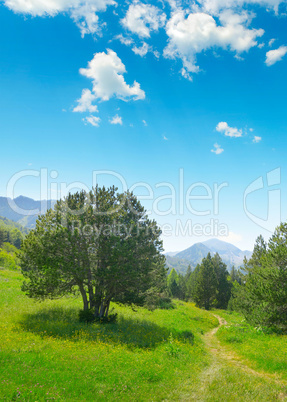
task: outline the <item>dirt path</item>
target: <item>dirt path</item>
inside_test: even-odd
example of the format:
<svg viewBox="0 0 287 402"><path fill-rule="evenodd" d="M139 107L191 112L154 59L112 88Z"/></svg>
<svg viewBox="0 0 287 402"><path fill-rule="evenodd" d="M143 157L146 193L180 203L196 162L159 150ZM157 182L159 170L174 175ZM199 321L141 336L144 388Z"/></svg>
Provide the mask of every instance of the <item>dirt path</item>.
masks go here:
<svg viewBox="0 0 287 402"><path fill-rule="evenodd" d="M219 326L211 330L203 336L203 340L206 347L206 351L210 356L210 361L208 367L203 370L196 382L188 382L183 384L177 395L173 395L169 400L173 401L220 402L269 402L281 400L287 402L287 381L282 380L279 376L252 369L249 362L238 355L221 344L216 335L218 329L228 324L222 317L215 315L219 322Z"/></svg>
<svg viewBox="0 0 287 402"><path fill-rule="evenodd" d="M279 376L261 371L260 372L253 369L248 366L248 362L243 360L243 358L238 356L234 351L230 351L223 347L215 335L221 326L227 325L227 322L220 316L213 314L219 320L219 326L213 329L205 335L204 339L207 347L215 359L222 363L224 362L239 368L246 373L255 376L265 379L282 386L287 386L287 381L281 380Z"/></svg>
<svg viewBox="0 0 287 402"><path fill-rule="evenodd" d="M213 329L203 336L204 342L208 353L210 353L211 359L209 366L202 372L198 383L191 386L189 395L186 391L176 400L187 401L209 401L213 402L242 401L254 401L258 402L267 401L287 401L287 382L272 374L257 371L248 366L248 362L234 352L223 347L216 336L217 330L228 323L222 317L215 315L219 322L219 326Z"/></svg>

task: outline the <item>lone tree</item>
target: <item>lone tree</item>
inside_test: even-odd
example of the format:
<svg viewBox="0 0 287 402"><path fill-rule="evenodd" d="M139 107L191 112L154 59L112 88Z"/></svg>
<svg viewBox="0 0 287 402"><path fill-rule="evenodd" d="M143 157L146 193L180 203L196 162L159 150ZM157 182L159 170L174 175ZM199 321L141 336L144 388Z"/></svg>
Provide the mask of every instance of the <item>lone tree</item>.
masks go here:
<svg viewBox="0 0 287 402"><path fill-rule="evenodd" d="M149 220L143 207L133 194L129 192L119 194L115 187L105 188L97 187L88 193L83 191L68 195L66 199L57 202L54 209L39 217L35 229L30 231L24 241L20 256L20 263L25 280L21 288L29 297L41 300L48 298L52 299L61 297L68 294L80 292L83 300L84 311L91 309L95 317L107 317L111 301L127 304L143 305L147 294L151 290L160 292L159 286L165 283L166 270L164 266L165 258L161 253L162 249L162 243L160 239L161 232L155 221Z"/></svg>

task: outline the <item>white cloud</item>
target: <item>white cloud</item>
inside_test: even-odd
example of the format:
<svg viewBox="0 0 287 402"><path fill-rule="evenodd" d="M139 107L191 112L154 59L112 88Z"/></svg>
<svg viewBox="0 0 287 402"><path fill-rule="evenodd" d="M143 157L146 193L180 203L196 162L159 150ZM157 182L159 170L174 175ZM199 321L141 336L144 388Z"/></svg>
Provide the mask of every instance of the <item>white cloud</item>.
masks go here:
<svg viewBox="0 0 287 402"><path fill-rule="evenodd" d="M216 130L219 132L224 133L225 136L232 137L242 137L242 129L239 129L235 127L231 127L225 122L221 122L217 124Z"/></svg>
<svg viewBox="0 0 287 402"><path fill-rule="evenodd" d="M92 94L90 90L88 89L83 89L82 93L81 98L77 100L78 104L73 110L73 112L87 112L87 111L91 113L96 112L98 112L98 109L96 105L92 105L92 103L96 98L96 96Z"/></svg>
<svg viewBox="0 0 287 402"><path fill-rule="evenodd" d="M116 36L115 35L115 39L119 40L121 43L127 46L129 46L133 44L134 42L132 38L126 37L121 34L120 34Z"/></svg>
<svg viewBox="0 0 287 402"><path fill-rule="evenodd" d="M143 122L144 126L147 126L147 122L144 120L141 121Z"/></svg>
<svg viewBox="0 0 287 402"><path fill-rule="evenodd" d="M253 141L255 143L257 143L261 141L262 139L262 137L258 136L254 136Z"/></svg>
<svg viewBox="0 0 287 402"><path fill-rule="evenodd" d="M287 46L282 46L277 49L268 51L266 54L266 58L265 62L267 66L271 66L272 65L279 61L281 61L284 56L286 55L287 51Z"/></svg>
<svg viewBox="0 0 287 402"><path fill-rule="evenodd" d="M116 115L110 120L110 124L117 125L117 124L121 125L123 124L122 120L122 116L121 118L118 114Z"/></svg>
<svg viewBox="0 0 287 402"><path fill-rule="evenodd" d="M132 51L136 54L141 56L142 57L146 55L151 48L146 42L143 42L142 46L140 47L136 47L135 45L132 49Z"/></svg>
<svg viewBox="0 0 287 402"><path fill-rule="evenodd" d="M155 50L153 52L154 56L158 59L160 58L160 54L159 51Z"/></svg>
<svg viewBox="0 0 287 402"><path fill-rule="evenodd" d="M83 120L85 124L90 124L95 127L99 127L100 118L92 115L87 117L86 117L81 120Z"/></svg>
<svg viewBox="0 0 287 402"><path fill-rule="evenodd" d="M205 13L199 12L189 14L186 19L185 11L179 10L173 14L166 27L166 32L169 38L169 42L164 51L165 57L172 58L181 58L184 66L182 73L185 77L190 72L198 72L199 68L196 64L196 54L209 49L219 47L237 52L237 54L244 52L257 45L256 38L262 36L264 32L262 29L249 29L246 27L250 22L250 15L245 12L240 14L235 14L228 10L223 11L219 17L221 25L217 25L216 21L212 16Z"/></svg>
<svg viewBox="0 0 287 402"><path fill-rule="evenodd" d="M272 38L274 39L272 39L268 42L268 46L271 47L274 43L276 39Z"/></svg>
<svg viewBox="0 0 287 402"><path fill-rule="evenodd" d="M97 13L100 12L104 12L109 5L116 5L115 0L84 0L86 1L78 0L5 0L4 3L7 7L15 12L34 16L54 16L60 13L68 13L75 22L81 31L82 36L88 33L100 33L100 25Z"/></svg>
<svg viewBox="0 0 287 402"><path fill-rule="evenodd" d="M220 153L224 152L224 148L223 150L220 145L216 143L214 145L214 149L211 150L211 152L215 153L217 155L222 154Z"/></svg>
<svg viewBox="0 0 287 402"><path fill-rule="evenodd" d="M140 84L135 81L131 87L125 81L123 74L126 73L126 69L121 60L114 51L108 49L106 54L105 52L95 54L92 60L88 64L88 68L80 68L80 73L88 78L92 79L93 85L93 91L96 97L104 101L106 101L113 97L124 100L131 98L135 100L144 99L145 97L145 92L140 88Z"/></svg>
<svg viewBox="0 0 287 402"><path fill-rule="evenodd" d="M156 7L152 5L141 3L136 1L130 5L125 17L121 21L124 27L128 29L128 30L142 38L149 38L151 31L158 31L158 29L164 26L166 20L166 16L161 10Z"/></svg>
<svg viewBox="0 0 287 402"><path fill-rule="evenodd" d="M229 242L233 244L235 243L236 244L240 243L242 240L242 236L239 234L233 232L229 232L227 236L218 236L218 238L224 241Z"/></svg>
<svg viewBox="0 0 287 402"><path fill-rule="evenodd" d="M242 8L247 5L257 4L258 5L266 8L270 8L277 11L280 4L284 2L284 0L229 0L198 0L204 10L213 14L215 14L224 9L229 9L233 8L234 9L238 8L238 9Z"/></svg>

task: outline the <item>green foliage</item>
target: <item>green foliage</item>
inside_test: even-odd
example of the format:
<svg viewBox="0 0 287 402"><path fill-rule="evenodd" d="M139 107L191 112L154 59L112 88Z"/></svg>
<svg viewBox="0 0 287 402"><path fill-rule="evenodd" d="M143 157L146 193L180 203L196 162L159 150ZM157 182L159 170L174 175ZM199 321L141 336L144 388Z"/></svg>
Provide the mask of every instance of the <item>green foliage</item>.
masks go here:
<svg viewBox="0 0 287 402"><path fill-rule="evenodd" d="M179 353L180 353L180 349L175 342L175 341L171 332L168 338L167 343L167 344L165 349L169 356L174 357L178 357Z"/></svg>
<svg viewBox="0 0 287 402"><path fill-rule="evenodd" d="M203 259L201 264L196 266L193 272L190 266L188 268L185 275L178 274L173 268L169 275L167 283L170 295L181 300L192 300L196 302L198 306L208 309L215 307L225 309L227 308L231 295L232 283L230 279L226 264L222 260L220 256L216 253L213 257L208 253L207 257Z"/></svg>
<svg viewBox="0 0 287 402"><path fill-rule="evenodd" d="M17 248L19 249L23 240L25 236L28 232L28 230L24 228L20 225L6 218L0 217L0 247L2 247L3 243L9 243L13 245Z"/></svg>
<svg viewBox="0 0 287 402"><path fill-rule="evenodd" d="M211 260L215 273L217 281L217 285L216 300L215 304L217 308L222 309L226 309L228 305L231 295L232 284L229 278L229 274L227 270L227 266L222 260L220 256L219 256L217 252Z"/></svg>
<svg viewBox="0 0 287 402"><path fill-rule="evenodd" d="M17 256L17 248L12 245L8 243L3 243L1 248L0 249L0 267L12 270L16 270L20 268L19 266L19 262Z"/></svg>
<svg viewBox="0 0 287 402"><path fill-rule="evenodd" d="M148 309L152 311L156 309L157 308L165 309L169 309L174 308L174 306L171 300L171 299L167 293L167 290L161 291L159 291L158 287L151 287L146 293L146 297L144 306Z"/></svg>
<svg viewBox="0 0 287 402"><path fill-rule="evenodd" d="M236 281L238 284L242 284L242 274L241 270L237 269L233 266L232 267L230 273L230 280L233 285Z"/></svg>
<svg viewBox="0 0 287 402"><path fill-rule="evenodd" d="M166 270L164 264L165 260L162 254L162 242L160 238L161 232L155 222L148 219L144 209L134 195L130 193L118 194L116 187L104 188L97 187L89 193L83 192L71 194L64 200L58 201L54 209L39 217L36 228L30 231L24 241L20 256L22 272L26 280L21 288L30 297L40 300L58 298L68 294L73 294L78 291L82 297L85 310L92 309L95 313L95 317L108 317L110 302L113 301L129 305L144 305L148 293L152 288L157 292L163 292L166 286Z"/></svg>
<svg viewBox="0 0 287 402"><path fill-rule="evenodd" d="M93 310L89 309L85 310L80 310L79 313L79 321L82 322L87 323L91 323L95 321L95 315Z"/></svg>
<svg viewBox="0 0 287 402"><path fill-rule="evenodd" d="M249 323L253 325L273 328L275 331L287 331L287 289L286 285L287 281L287 224L285 223L279 226L267 244L265 242L262 236L257 239L251 259L245 261L244 270L244 274L241 285L236 286L234 290L234 299L233 304L235 309L241 312Z"/></svg>
<svg viewBox="0 0 287 402"><path fill-rule="evenodd" d="M207 257L203 259L199 269L196 282L194 295L193 296L197 306L204 308L208 310L215 305L217 293L218 283L212 259L210 253L208 253Z"/></svg>

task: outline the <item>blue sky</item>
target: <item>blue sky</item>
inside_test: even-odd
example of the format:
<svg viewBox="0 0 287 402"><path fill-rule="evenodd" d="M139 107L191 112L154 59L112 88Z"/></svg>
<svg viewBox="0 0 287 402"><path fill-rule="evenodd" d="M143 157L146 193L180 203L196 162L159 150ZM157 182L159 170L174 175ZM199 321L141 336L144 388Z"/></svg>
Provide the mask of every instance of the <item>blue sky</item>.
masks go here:
<svg viewBox="0 0 287 402"><path fill-rule="evenodd" d="M256 1L202 0L197 3L190 1L117 2L110 0L65 1L7 0L0 4L0 64L1 156L0 195L11 195L11 187L15 194L40 199L40 179L36 174L42 169L42 196L45 174L48 174L46 196L54 198L65 193L59 186L92 187L94 171L115 171L130 188L140 182L134 191L159 223L165 227L164 245L167 251L181 250L196 242L207 239L208 227L212 227L211 237L217 237L215 220L222 229L222 238L244 248L252 249L256 236L261 233L268 238L280 220L286 220L287 163L286 158L287 54L286 3L279 0ZM213 209L214 193L210 195L211 200L192 200L180 211L181 193L179 181L180 171L184 174L184 198L191 185L194 198L205 194L217 184L226 183L219 194L219 212ZM244 209L244 192L249 185L262 176L263 187L249 194ZM122 185L114 175L98 175L100 184ZM275 170L273 186L267 187L266 174ZM176 228L191 224L192 230L186 234L176 232ZM13 177L18 171L20 179L12 186ZM169 198L173 187L176 199Z"/></svg>

